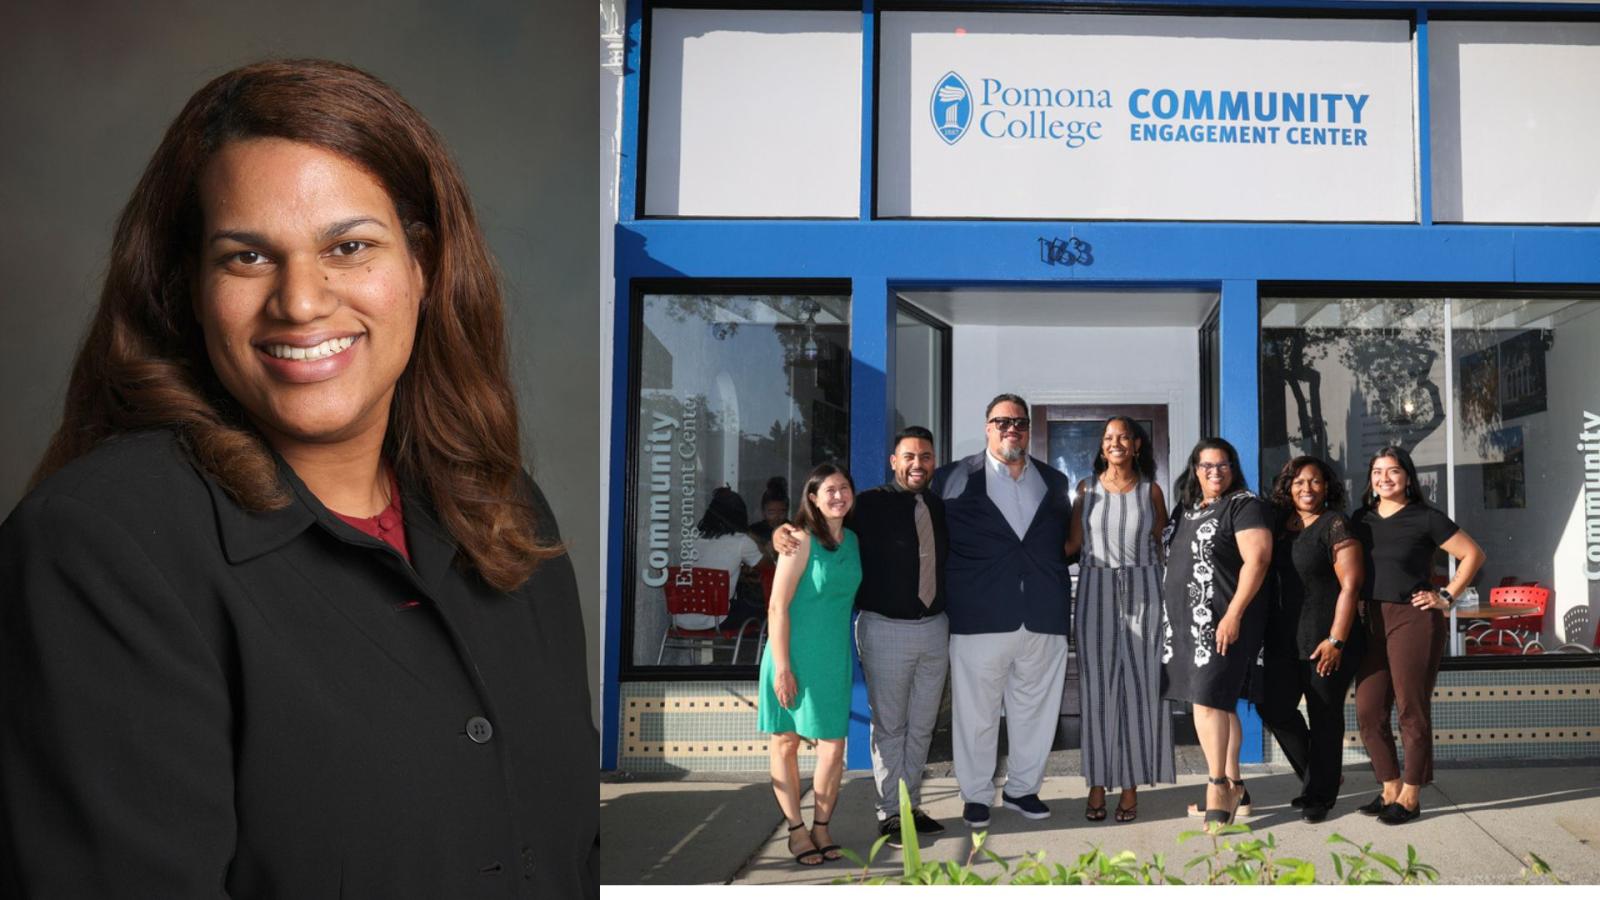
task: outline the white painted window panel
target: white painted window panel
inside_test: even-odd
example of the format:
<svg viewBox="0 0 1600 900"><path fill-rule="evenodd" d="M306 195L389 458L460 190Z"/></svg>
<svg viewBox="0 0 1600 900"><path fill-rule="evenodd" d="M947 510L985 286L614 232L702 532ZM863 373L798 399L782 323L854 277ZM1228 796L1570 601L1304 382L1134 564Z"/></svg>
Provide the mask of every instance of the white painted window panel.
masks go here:
<svg viewBox="0 0 1600 900"><path fill-rule="evenodd" d="M652 13L645 177L645 215L658 216L799 217L858 217L860 204L861 14L844 12L657 9Z"/></svg>
<svg viewBox="0 0 1600 900"><path fill-rule="evenodd" d="M1600 23L1505 22L1435 22L1430 25L1430 83L1434 219L1443 222L1517 223L1600 223L1600 166L1595 163L1600 142Z"/></svg>

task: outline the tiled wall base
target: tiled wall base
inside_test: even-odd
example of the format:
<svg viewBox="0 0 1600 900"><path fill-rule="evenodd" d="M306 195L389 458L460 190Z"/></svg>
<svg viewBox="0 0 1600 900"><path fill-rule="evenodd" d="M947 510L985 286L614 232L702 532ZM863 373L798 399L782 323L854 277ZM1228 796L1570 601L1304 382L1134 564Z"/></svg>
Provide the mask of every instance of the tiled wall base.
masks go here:
<svg viewBox="0 0 1600 900"><path fill-rule="evenodd" d="M1594 758L1600 755L1600 668L1457 670L1441 672L1434 696L1435 756L1437 760ZM757 773L767 770L767 737L756 729L756 682L624 682L621 687L621 731L619 768L640 773L740 772ZM1345 762L1364 762L1367 758L1357 732L1353 696L1346 704ZM1266 739L1265 761L1288 765L1274 741ZM805 773L814 766L815 752L803 744L799 764Z"/></svg>
<svg viewBox="0 0 1600 900"><path fill-rule="evenodd" d="M641 773L731 772L763 772L768 770L768 736L757 730L757 682L728 682L626 682L621 685L621 718L619 769ZM814 767L815 752L803 743L798 762L803 773Z"/></svg>
<svg viewBox="0 0 1600 900"><path fill-rule="evenodd" d="M1600 758L1600 668L1455 670L1441 672L1433 696L1434 752L1436 761ZM1345 763L1364 762L1368 759L1358 734L1353 691L1346 704ZM1265 755L1267 762L1288 765L1279 748L1269 735ZM1397 718L1392 726L1399 736Z"/></svg>

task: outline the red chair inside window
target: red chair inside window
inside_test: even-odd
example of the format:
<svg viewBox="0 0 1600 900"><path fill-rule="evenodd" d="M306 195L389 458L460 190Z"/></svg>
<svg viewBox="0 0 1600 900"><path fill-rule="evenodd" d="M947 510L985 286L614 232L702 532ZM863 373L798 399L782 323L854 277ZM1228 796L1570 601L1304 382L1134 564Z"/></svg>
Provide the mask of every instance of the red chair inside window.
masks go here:
<svg viewBox="0 0 1600 900"><path fill-rule="evenodd" d="M1540 586L1535 583L1497 587L1490 590L1489 606L1524 605L1537 605L1538 611L1533 614L1500 618L1490 620L1491 627L1473 635L1469 640L1475 643L1467 649L1469 653L1500 654L1544 653L1541 637L1544 619L1551 593L1550 589Z"/></svg>
<svg viewBox="0 0 1600 900"><path fill-rule="evenodd" d="M671 620L665 630L659 650L657 664L662 664L667 649L708 649L714 658L719 648L733 651L728 662L737 662L744 638L757 622L751 618L737 627L722 627L723 620L728 616L731 605L731 590L728 573L719 568L669 566L663 590L668 616L703 615L712 618L717 624L701 629L683 628Z"/></svg>

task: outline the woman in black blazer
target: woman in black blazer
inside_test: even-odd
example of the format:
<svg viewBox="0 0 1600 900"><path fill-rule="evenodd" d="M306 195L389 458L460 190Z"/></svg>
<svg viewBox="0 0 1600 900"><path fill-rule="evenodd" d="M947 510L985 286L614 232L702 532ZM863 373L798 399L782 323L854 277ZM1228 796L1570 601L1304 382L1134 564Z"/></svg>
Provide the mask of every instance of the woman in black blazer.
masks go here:
<svg viewBox="0 0 1600 900"><path fill-rule="evenodd" d="M262 62L221 76L195 95L171 126L119 220L101 303L73 371L63 419L29 493L0 530L0 895L52 897L536 897L597 895L597 775L576 584L549 508L521 466L498 286L461 177L433 130L394 90L361 71L323 61Z"/></svg>

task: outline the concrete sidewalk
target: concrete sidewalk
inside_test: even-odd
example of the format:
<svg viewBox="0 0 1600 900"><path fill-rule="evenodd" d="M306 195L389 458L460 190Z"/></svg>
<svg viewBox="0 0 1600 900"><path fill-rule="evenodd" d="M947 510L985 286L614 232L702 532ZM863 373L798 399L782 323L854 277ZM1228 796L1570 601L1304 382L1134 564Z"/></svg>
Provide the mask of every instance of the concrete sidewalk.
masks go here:
<svg viewBox="0 0 1600 900"><path fill-rule="evenodd" d="M1376 792L1367 766L1347 766L1345 794L1324 823L1304 824L1288 803L1299 783L1285 768L1245 767L1256 814L1240 821L1275 836L1280 854L1312 861L1322 882L1334 879L1328 837L1336 833L1403 859L1407 844L1415 845L1420 860L1439 869L1441 884L1494 884L1518 882L1522 856L1535 851L1568 884L1600 884L1600 765L1545 765L1489 768L1439 768L1435 783L1423 791L1423 818L1404 826L1389 827L1355 811ZM785 834L767 780L733 775L727 780L639 781L608 775L601 784L602 880L608 884L828 883L854 870L844 861L813 868L795 866L786 850ZM1183 863L1210 848L1199 838L1179 845L1179 832L1200 828L1200 820L1184 816L1185 805L1203 796L1202 775L1180 774L1178 784L1141 789L1136 823L1088 822L1082 817L1086 792L1080 776L1049 775L1040 796L1053 808L1050 819L1033 822L1006 808L993 809L987 846L1007 860L1042 849L1050 862L1068 863L1097 846L1109 852L1133 850L1142 862L1164 853L1167 870L1182 877ZM969 831L960 820L962 804L953 777L931 777L924 789L923 806L948 828L922 845L924 859L965 859L970 849ZM864 856L877 837L869 774L847 774L831 829L834 840ZM900 853L886 846L873 867L875 875L899 872ZM982 872L993 876L999 867L985 861Z"/></svg>

